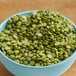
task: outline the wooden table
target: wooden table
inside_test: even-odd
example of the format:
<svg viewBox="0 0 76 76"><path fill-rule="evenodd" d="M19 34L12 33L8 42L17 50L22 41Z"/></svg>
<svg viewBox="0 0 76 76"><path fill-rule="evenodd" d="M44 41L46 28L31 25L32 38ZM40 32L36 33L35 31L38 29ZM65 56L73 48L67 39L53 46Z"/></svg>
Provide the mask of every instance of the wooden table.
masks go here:
<svg viewBox="0 0 76 76"><path fill-rule="evenodd" d="M65 16L69 18L75 23L76 23L76 0L0 0L0 22L1 22L7 18L8 17L16 13L29 10L38 10L42 9L47 10L54 10L59 12ZM63 76L76 76L76 61L69 70L62 75ZM14 76L12 74L7 71L1 63L0 64L0 76Z"/></svg>

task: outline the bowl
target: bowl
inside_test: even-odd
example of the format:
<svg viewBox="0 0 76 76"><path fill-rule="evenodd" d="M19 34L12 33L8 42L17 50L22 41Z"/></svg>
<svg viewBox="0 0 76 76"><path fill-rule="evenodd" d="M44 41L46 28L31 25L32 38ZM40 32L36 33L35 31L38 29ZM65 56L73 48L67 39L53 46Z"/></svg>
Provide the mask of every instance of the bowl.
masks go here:
<svg viewBox="0 0 76 76"><path fill-rule="evenodd" d="M10 59L1 52L1 49L0 51L0 60L4 66L5 66L7 70L11 72L13 75L18 76L59 76L69 69L75 60L76 56L76 51L68 58L61 62L53 65L45 66L38 66L40 67L33 66L29 66L21 64L18 63L13 61L13 60ZM0 24L0 32L4 29L8 21L11 17L8 18ZM27 11L19 13L18 13L12 16L18 15L22 15L20 16L24 15L29 14L37 10L32 10L34 11ZM67 19L69 18L63 17ZM76 26L75 27L76 29Z"/></svg>

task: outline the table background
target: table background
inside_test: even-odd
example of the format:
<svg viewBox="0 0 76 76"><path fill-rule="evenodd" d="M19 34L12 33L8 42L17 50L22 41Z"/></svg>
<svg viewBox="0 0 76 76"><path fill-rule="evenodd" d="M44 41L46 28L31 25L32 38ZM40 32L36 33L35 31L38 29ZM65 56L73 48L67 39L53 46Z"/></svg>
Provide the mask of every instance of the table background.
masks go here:
<svg viewBox="0 0 76 76"><path fill-rule="evenodd" d="M52 10L60 12L60 13L69 18L75 23L76 23L76 0L0 0L0 23L8 17L16 13L29 10L38 10L42 9L47 10ZM69 70L62 75L63 76L76 76L76 60L75 62ZM14 76L12 74L7 71L1 63L0 61L0 76Z"/></svg>

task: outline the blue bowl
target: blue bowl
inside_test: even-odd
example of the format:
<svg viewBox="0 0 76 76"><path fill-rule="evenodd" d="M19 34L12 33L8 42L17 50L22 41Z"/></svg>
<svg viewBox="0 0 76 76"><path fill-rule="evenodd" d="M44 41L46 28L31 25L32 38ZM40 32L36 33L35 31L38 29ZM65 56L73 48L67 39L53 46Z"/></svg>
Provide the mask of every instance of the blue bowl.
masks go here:
<svg viewBox="0 0 76 76"><path fill-rule="evenodd" d="M76 51L68 58L65 60L59 63L53 65L47 66L36 67L34 66L29 66L21 64L18 63L13 61L13 60L10 59L1 52L1 49L0 52L0 60L7 69L9 71L16 76L59 76L69 69L75 60L76 55ZM4 29L8 21L11 17L8 18L4 21L1 23L0 28L0 32ZM22 15L20 16L24 15L29 14L37 10L32 10L34 11L28 11L22 12L14 15L12 16L18 15ZM69 18L64 17L67 19Z"/></svg>

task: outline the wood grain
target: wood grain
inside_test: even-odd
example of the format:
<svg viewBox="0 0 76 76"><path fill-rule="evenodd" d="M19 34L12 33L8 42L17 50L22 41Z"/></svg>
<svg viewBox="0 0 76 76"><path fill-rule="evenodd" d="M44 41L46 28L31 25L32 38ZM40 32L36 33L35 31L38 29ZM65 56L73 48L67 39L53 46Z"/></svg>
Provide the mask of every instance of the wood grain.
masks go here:
<svg viewBox="0 0 76 76"><path fill-rule="evenodd" d="M29 10L38 10L42 9L47 10L52 10L60 12L60 13L69 18L75 23L76 23L76 0L0 0L0 22L1 22L7 18L8 17L16 13ZM76 60L75 62L69 70L62 75L63 76L76 76ZM0 76L14 76L9 72L8 72L2 64L0 61Z"/></svg>

